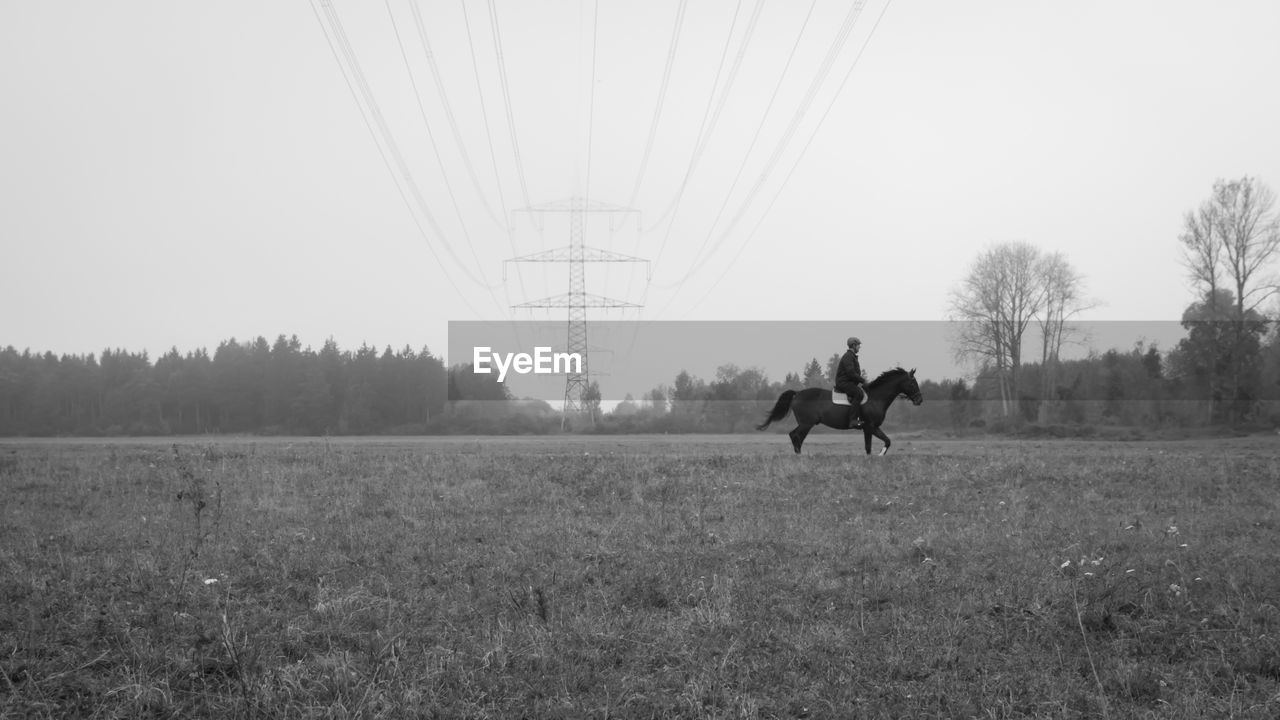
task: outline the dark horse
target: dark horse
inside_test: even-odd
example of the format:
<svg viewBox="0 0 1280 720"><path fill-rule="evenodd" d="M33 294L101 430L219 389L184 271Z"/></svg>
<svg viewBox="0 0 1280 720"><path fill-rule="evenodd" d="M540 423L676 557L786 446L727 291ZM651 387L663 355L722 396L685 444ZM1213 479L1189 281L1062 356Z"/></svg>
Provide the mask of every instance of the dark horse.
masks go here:
<svg viewBox="0 0 1280 720"><path fill-rule="evenodd" d="M808 388L799 391L787 390L780 397L772 410L757 430L764 430L772 423L782 420L789 412L794 412L798 426L789 433L795 452L799 455L804 439L812 428L819 423L838 429L847 429L854 406L837 405L832 402L832 391L824 388ZM871 454L872 436L877 437L885 443L881 455L885 454L891 445L890 439L880 429L889 407L899 395L906 395L916 406L924 402L915 375L915 370L908 371L899 367L886 371L866 386L867 402L861 406L866 453Z"/></svg>

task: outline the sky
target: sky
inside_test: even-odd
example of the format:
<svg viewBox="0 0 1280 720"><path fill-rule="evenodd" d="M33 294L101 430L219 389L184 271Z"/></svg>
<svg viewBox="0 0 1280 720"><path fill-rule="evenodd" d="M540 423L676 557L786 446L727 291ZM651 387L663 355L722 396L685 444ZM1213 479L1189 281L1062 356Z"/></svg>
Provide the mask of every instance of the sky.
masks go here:
<svg viewBox="0 0 1280 720"><path fill-rule="evenodd" d="M586 291L637 307L592 311L591 318L615 320L839 321L856 334L860 323L946 319L949 295L979 253L997 243L1019 241L1064 254L1085 280L1089 320L1176 321L1193 298L1177 243L1183 215L1206 199L1215 179L1248 175L1280 188L1279 3L940 1L722 0L433 2L326 0L214 3L70 0L57 3L0 2L0 345L61 353L214 349L221 340L296 334L304 345L423 347L444 354L450 321L556 320L564 310L512 308L568 291L567 265L507 261L569 244L569 213L528 211L565 206L572 197L619 211L587 213L583 230L586 245L649 261L587 265ZM801 354L825 357L843 346L842 335Z"/></svg>

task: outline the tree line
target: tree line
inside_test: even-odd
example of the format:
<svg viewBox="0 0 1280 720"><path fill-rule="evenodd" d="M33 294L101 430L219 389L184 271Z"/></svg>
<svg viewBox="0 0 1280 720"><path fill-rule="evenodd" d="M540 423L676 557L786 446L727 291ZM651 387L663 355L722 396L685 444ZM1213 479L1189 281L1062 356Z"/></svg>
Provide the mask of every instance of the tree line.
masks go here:
<svg viewBox="0 0 1280 720"><path fill-rule="evenodd" d="M323 435L485 433L540 434L562 432L561 415L545 401L514 398L492 375L474 374L468 366L449 367L427 350L362 348L346 352L330 340L318 351L301 347L296 337L279 336L276 341L222 342L212 354L203 349L183 354L174 348L152 363L145 354L110 349L95 357L0 349L0 436L156 435L222 433ZM1193 311L1188 337L1168 351L1142 344L1049 365L1034 361L1020 365L1023 392L1012 404L1014 415L1006 414L1007 399L999 372L992 368L973 379L921 379L924 405L895 404L890 422L899 429L939 429L957 433L1010 430L1024 424L1196 427L1221 422L1222 406L1208 377L1224 373L1223 326L1199 324ZM686 371L636 398L630 395L608 412L602 412L598 388L588 399L589 416L571 419L570 431L605 433L751 432L783 390L832 386L839 353L824 361L814 358L776 382L758 368L724 364L706 380ZM1280 423L1280 339L1272 333L1252 354L1254 422ZM1037 392L1051 372L1056 392L1047 396Z"/></svg>
<svg viewBox="0 0 1280 720"><path fill-rule="evenodd" d="M920 407L898 402L891 410L889 424L900 430L930 429L956 433L1033 431L1038 428L1078 435L1080 426L1161 429L1205 427L1224 423L1207 377L1215 371L1215 335L1194 324L1189 336L1169 351L1138 341L1130 349L1112 349L1077 359L1056 360L1049 366L1035 359L1019 366L1024 391L1011 402L1007 398L1008 387L997 368L988 367L974 378L922 379L920 385L925 401ZM824 362L812 358L799 372L787 373L782 381L771 381L760 369L723 365L710 380L681 372L671 385L658 386L638 399L629 396L609 413L599 414L592 431L607 433L654 432L751 432L783 390L832 386L839 353ZM1272 333L1252 357L1256 383L1249 388L1252 409L1248 417L1232 422L1271 427L1280 425L1280 337ZM1052 395L1041 395L1039 388L1054 387Z"/></svg>
<svg viewBox="0 0 1280 720"><path fill-rule="evenodd" d="M57 436L202 434L206 433L335 434L424 433L439 419L452 399L507 399L506 389L483 376L446 369L441 359L424 350L361 347L354 352L341 350L331 339L318 351L303 347L296 336L280 336L271 344L263 336L243 343L233 339L220 343L211 355L205 348L181 354L175 347L152 363L146 352L106 349L99 356L20 352L11 346L0 350L0 435Z"/></svg>

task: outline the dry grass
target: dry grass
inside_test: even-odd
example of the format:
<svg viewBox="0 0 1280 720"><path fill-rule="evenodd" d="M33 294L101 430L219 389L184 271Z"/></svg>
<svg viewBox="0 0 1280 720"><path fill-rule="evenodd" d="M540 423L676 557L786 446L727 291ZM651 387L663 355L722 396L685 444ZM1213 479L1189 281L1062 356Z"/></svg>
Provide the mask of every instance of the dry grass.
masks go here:
<svg viewBox="0 0 1280 720"><path fill-rule="evenodd" d="M1280 713L1280 587L1275 453L1260 444L901 444L897 456L867 459L844 445L818 443L814 455L794 457L784 439L761 437L759 444L663 441L663 445L513 440L411 444L239 443L168 445L9 444L0 447L0 717L698 717L702 718L837 717L1274 717Z"/></svg>

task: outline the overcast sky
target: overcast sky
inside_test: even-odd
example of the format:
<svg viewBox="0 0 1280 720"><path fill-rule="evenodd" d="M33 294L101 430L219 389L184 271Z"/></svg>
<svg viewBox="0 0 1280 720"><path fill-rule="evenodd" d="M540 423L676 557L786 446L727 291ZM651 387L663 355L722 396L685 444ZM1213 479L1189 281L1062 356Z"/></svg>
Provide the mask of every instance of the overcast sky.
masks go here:
<svg viewBox="0 0 1280 720"><path fill-rule="evenodd" d="M564 265L504 264L504 260L568 244L568 215L518 211L579 196L640 212L589 216L586 243L652 262L588 266L587 291L645 307L599 314L610 319L849 320L938 320L946 317L947 295L981 249L1013 239L1066 253L1099 303L1088 319L1176 320L1191 299L1176 243L1182 216L1206 198L1215 179L1250 175L1280 189L1280 2L1250 2L868 2L855 18L846 2L796 0L689 2L683 14L665 96L660 93L680 3L584 1L404 2L115 2L0 2L0 243L0 344L63 353L210 348L223 339L297 334L305 345L423 347L443 353L449 320L555 319L562 310L513 311L510 306L567 291ZM838 351L841 337L804 355Z"/></svg>

